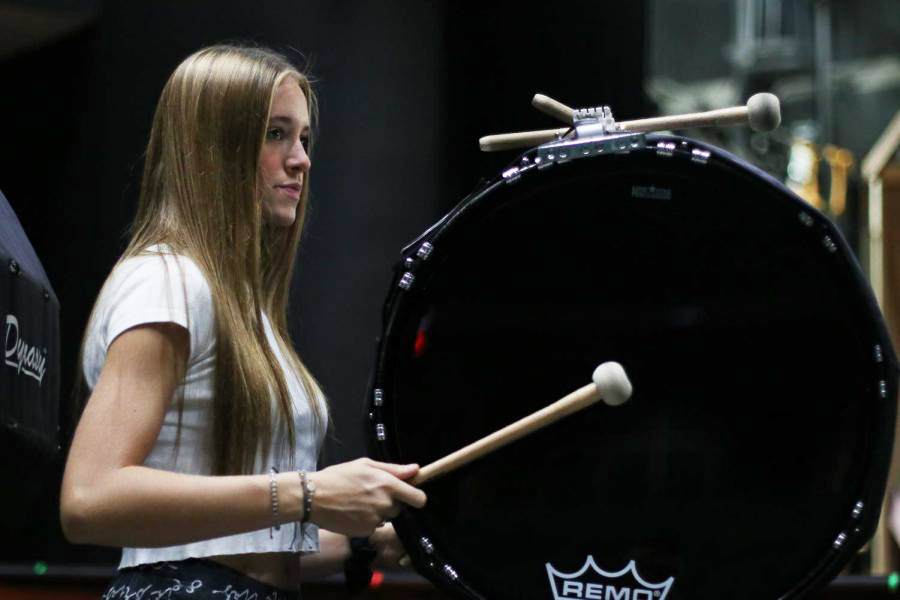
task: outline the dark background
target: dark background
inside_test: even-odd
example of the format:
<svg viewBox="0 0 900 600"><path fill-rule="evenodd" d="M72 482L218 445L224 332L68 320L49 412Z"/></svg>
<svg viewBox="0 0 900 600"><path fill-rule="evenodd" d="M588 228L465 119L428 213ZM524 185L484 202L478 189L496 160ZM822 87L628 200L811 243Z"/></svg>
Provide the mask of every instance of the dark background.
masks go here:
<svg viewBox="0 0 900 600"><path fill-rule="evenodd" d="M125 244L125 233L135 206L144 149L156 100L169 74L185 56L201 47L226 40L247 40L285 51L300 65L309 64L320 96L319 142L313 157L312 208L295 279L290 314L295 344L329 395L335 428L325 452L328 463L363 455L362 408L380 327L380 312L400 250L483 179L494 175L513 155L482 155L476 146L479 135L558 126L528 105L533 94L539 91L573 105L611 104L619 119L647 116L651 110L643 92L645 2L604 3L581 0L566 3L370 2L285 1L249 2L193 1L36 1L0 3L0 36L6 39L0 66L0 186L17 213L60 299L62 396L69 395L82 330L99 287ZM33 471L45 488L11 544L0 550L0 562L45 560L58 572L62 563L110 563L118 553L68 546L60 541L55 504L63 455L56 464ZM20 28L36 30L41 43L30 43ZM64 411L64 428L73 421Z"/></svg>
<svg viewBox="0 0 900 600"><path fill-rule="evenodd" d="M327 463L363 455L362 408L381 326L380 313L400 250L485 178L493 177L515 153L483 154L477 148L478 137L491 133L559 126L528 105L536 91L575 106L611 105L618 120L721 107L713 90L730 85L737 104L754 92L772 89L782 98L783 128L752 140L745 129L712 130L708 139L766 167L781 180L793 135L850 148L859 163L900 104L900 14L895 0L842 1L838 0L577 0L556 3L439 1L219 0L0 0L0 184L40 257L60 301L62 434L60 451L50 463L10 452L4 464L26 461L15 470L0 468L6 498L20 498L12 512L0 501L0 566L47 561L51 574L92 564L108 570L118 552L66 545L60 538L56 498L67 437L75 416L67 407L81 334L97 291L125 244L126 229L134 211L144 149L156 100L169 74L184 57L203 46L224 41L250 41L285 52L316 79L321 111L312 180L312 206L294 284L290 317L296 346L329 395L335 427L324 454ZM762 9L752 43L738 43L740 7ZM815 35L814 22L829 10L828 45ZM852 213L838 223L854 244L856 221Z"/></svg>

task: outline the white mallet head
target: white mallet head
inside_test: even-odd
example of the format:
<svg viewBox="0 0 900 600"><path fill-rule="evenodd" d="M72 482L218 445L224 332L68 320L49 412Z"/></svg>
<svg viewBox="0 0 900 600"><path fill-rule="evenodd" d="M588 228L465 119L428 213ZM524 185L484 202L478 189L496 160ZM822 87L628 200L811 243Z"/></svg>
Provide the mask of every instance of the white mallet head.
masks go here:
<svg viewBox="0 0 900 600"><path fill-rule="evenodd" d="M622 366L616 362L607 362L598 366L593 373L592 379L594 383L599 389L603 400L607 405L614 406L621 405L629 399L632 393L632 386Z"/></svg>
<svg viewBox="0 0 900 600"><path fill-rule="evenodd" d="M751 128L757 131L764 132L771 131L778 127L781 121L780 106L779 99L774 95L770 93L757 93L749 98L746 105L748 110L748 120Z"/></svg>

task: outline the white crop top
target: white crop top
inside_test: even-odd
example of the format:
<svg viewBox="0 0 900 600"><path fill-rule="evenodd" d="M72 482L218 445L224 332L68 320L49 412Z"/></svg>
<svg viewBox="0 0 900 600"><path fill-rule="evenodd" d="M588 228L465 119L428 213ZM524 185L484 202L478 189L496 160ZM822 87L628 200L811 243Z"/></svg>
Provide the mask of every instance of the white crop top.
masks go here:
<svg viewBox="0 0 900 600"><path fill-rule="evenodd" d="M209 286L197 265L189 258L153 246L140 256L126 259L113 270L102 290L89 327L84 348L83 367L86 384L94 389L110 345L116 337L128 329L144 323L172 322L187 328L190 338L190 353L185 377L168 408L158 438L143 464L149 467L191 474L210 474L211 407L214 390L215 340L214 310ZM233 535L181 545L156 548L124 548L119 568L197 557L267 552L314 552L318 550L318 530L312 523L302 529L296 524L285 524L270 537L269 529ZM275 338L269 318L263 313L263 323L267 339L283 371L293 403L296 450L291 461L284 422L276 426L268 465L258 457L254 472L267 473L271 465L282 471L293 469L314 470L323 435L317 434L307 396L298 376L289 366ZM180 392L184 400L180 444L176 455L175 443L178 420L177 396ZM326 409L323 398L317 398L324 416ZM273 400L273 415L279 414Z"/></svg>

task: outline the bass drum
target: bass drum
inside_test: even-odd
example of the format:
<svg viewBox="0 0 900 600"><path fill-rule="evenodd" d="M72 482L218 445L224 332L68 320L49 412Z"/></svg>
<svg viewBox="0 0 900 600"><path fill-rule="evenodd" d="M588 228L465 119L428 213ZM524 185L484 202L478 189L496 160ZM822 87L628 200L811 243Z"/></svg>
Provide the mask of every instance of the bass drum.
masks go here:
<svg viewBox="0 0 900 600"><path fill-rule="evenodd" d="M525 154L497 178L476 191L404 251L386 306L366 425L375 458L391 462L428 464L588 384L594 367L608 360L622 363L635 389L630 401L618 408L597 404L425 485L427 507L406 512L393 522L418 572L459 598L647 600L797 598L826 584L871 536L878 519L891 453L897 389L897 362L876 302L853 255L833 225L774 179L721 150L679 137L635 136L612 149L599 146L561 154L538 148Z"/></svg>

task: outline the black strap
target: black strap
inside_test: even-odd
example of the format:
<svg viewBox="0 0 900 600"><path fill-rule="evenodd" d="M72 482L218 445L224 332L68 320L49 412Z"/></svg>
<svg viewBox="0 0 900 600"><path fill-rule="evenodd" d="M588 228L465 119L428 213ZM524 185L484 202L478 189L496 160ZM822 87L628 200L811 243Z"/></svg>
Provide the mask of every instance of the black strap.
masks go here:
<svg viewBox="0 0 900 600"><path fill-rule="evenodd" d="M371 566L376 557L376 550L369 542L368 538L350 538L350 554L344 564L344 571L346 584L348 591L351 595L357 595L367 588L371 580L373 573Z"/></svg>

